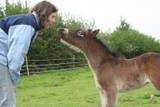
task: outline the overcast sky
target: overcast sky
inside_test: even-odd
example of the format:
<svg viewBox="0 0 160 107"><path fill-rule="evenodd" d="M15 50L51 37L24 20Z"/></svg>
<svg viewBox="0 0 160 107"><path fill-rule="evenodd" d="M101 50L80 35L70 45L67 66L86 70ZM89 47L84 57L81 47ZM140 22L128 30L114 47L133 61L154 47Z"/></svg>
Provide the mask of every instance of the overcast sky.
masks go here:
<svg viewBox="0 0 160 107"><path fill-rule="evenodd" d="M103 31L112 31L119 25L121 17L125 19L133 28L141 32L142 33L155 37L156 39L160 39L160 0L47 0L49 1L56 5L60 11L64 14L68 14L68 13L76 17L80 17L86 20L90 21L95 20L96 29L97 28L101 29ZM32 6L42 0L27 0L31 5ZM9 0L9 2L18 1L19 0L15 0ZM4 2L6 0L1 0L0 2ZM19 1L23 1L25 0L20 0Z"/></svg>

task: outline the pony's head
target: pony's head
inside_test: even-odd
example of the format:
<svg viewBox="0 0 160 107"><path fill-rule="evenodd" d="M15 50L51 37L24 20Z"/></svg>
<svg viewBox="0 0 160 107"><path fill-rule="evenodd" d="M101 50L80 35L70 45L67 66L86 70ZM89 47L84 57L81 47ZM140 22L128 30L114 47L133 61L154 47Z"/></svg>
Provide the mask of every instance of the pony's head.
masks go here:
<svg viewBox="0 0 160 107"><path fill-rule="evenodd" d="M91 30L83 30L79 29L81 30L75 30L66 28L63 28L59 29L59 34L64 41L80 49L82 49L86 48L91 45L92 42L91 41L95 38L99 31L99 29L93 31Z"/></svg>

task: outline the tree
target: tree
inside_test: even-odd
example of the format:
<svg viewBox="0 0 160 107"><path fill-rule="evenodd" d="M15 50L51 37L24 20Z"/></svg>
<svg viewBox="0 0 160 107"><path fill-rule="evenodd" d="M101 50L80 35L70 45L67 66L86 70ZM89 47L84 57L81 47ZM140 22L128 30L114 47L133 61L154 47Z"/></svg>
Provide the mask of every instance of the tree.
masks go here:
<svg viewBox="0 0 160 107"><path fill-rule="evenodd" d="M121 18L120 23L120 25L115 29L120 30L127 31L131 29L130 23L129 25L126 21L126 20Z"/></svg>

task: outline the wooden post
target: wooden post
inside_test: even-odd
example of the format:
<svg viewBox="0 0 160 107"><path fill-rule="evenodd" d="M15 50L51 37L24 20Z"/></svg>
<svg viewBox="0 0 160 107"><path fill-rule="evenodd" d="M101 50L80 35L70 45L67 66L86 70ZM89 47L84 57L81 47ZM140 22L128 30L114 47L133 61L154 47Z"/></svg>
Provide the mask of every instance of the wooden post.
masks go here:
<svg viewBox="0 0 160 107"><path fill-rule="evenodd" d="M75 67L75 55L73 55L73 70Z"/></svg>
<svg viewBox="0 0 160 107"><path fill-rule="evenodd" d="M29 72L28 63L28 59L26 55L25 60L26 58L26 64L27 74L29 77Z"/></svg>

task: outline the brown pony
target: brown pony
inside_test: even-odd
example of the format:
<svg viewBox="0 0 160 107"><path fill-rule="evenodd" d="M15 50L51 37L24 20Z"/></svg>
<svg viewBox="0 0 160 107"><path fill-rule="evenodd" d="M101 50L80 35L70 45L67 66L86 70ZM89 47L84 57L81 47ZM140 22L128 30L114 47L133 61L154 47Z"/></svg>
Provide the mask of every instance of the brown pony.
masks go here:
<svg viewBox="0 0 160 107"><path fill-rule="evenodd" d="M93 30L95 31L87 30L73 30L65 28L59 30L60 35L62 39L63 40L68 43L78 48L83 52L86 57L88 61L88 63L93 73L95 80L97 88L99 88L101 97L101 107L116 107L116 99L119 92L122 92L142 87L143 86L150 80L153 85L156 89L160 90L160 54L151 52L150 53L146 53L140 56L131 59L127 59L119 57L108 49L101 41L96 38L97 33L98 34L99 30Z"/></svg>

